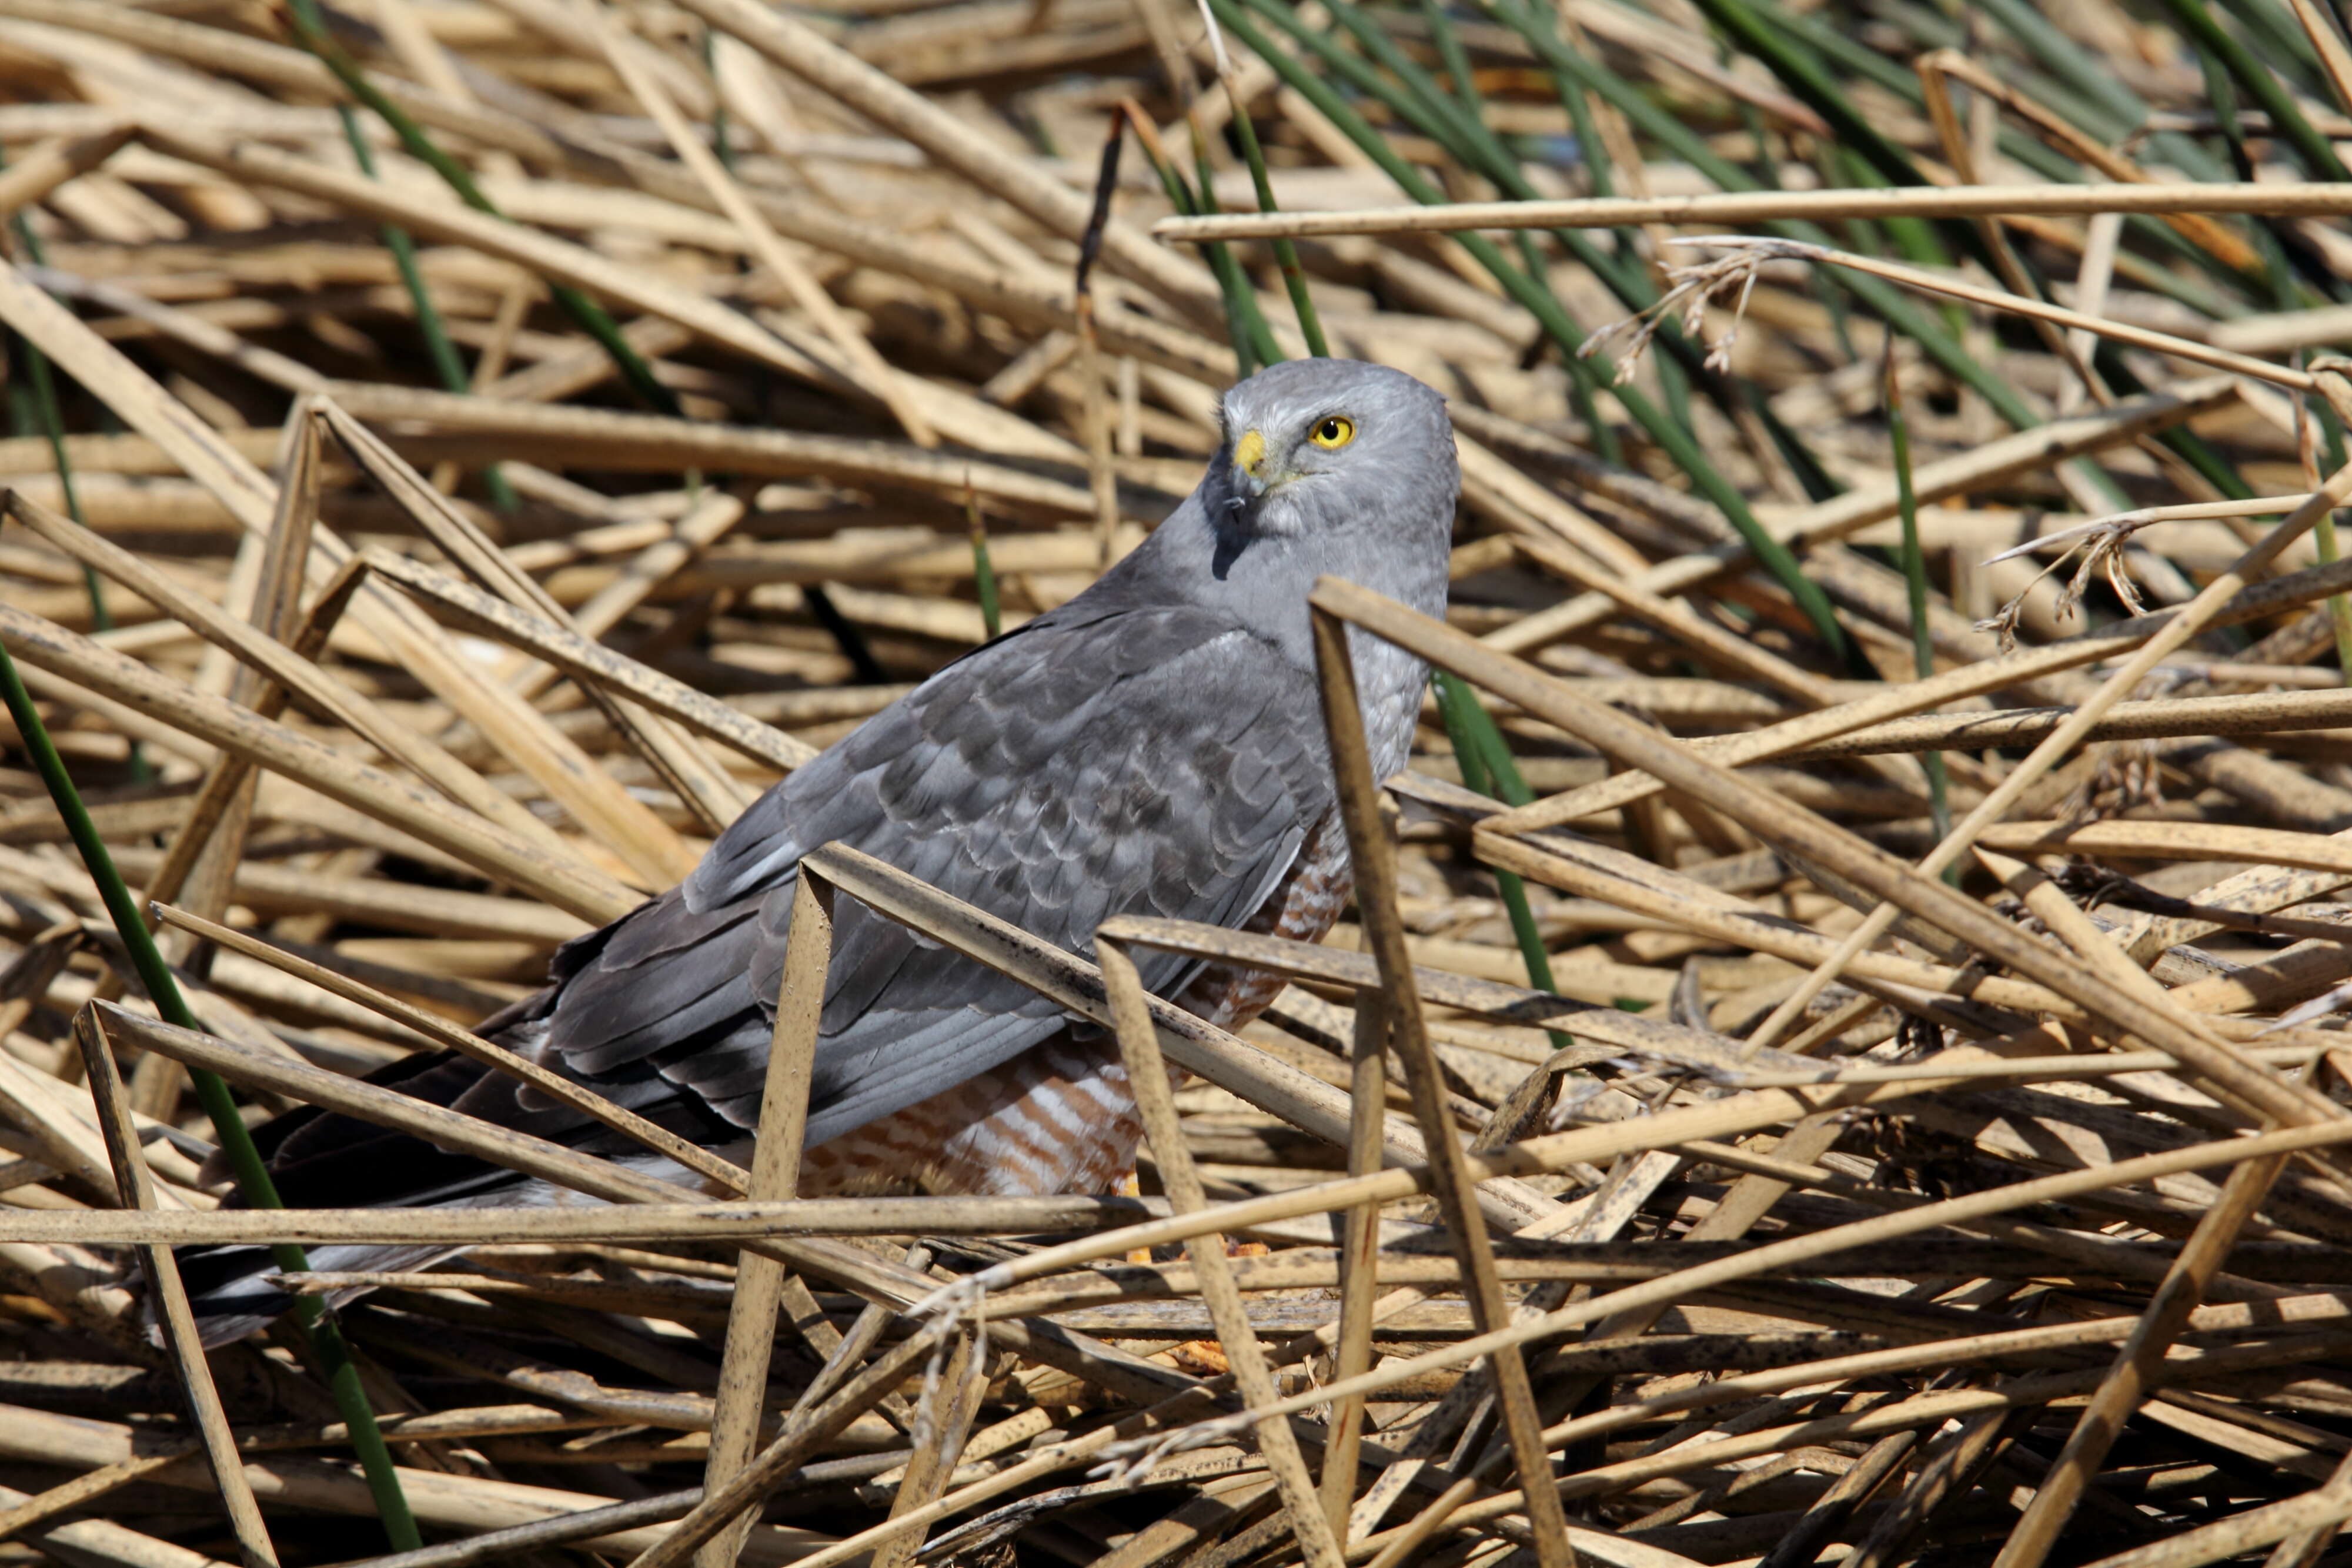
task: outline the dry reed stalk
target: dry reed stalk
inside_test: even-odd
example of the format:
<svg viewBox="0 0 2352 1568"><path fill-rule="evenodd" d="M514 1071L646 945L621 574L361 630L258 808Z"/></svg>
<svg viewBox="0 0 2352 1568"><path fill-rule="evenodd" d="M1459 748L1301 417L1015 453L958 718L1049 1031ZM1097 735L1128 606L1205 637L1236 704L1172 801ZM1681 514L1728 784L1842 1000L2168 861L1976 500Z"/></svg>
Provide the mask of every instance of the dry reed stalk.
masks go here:
<svg viewBox="0 0 2352 1568"><path fill-rule="evenodd" d="M2340 1013L2352 1004L2352 716L2325 604L2352 585L2315 524L2345 486L2330 366L2287 356L2352 340L2339 136L2352 57L2322 9L2168 0L2176 29L2096 0L2062 29L1990 5L1960 34L1903 9L1704 0L1712 26L1573 0L1566 42L1515 0L1447 8L1217 0L1228 95L1189 102L1216 50L1181 6L870 0L821 18L727 0L394 0L327 14L347 68L253 13L0 0L0 307L26 395L0 462L0 631L123 876L146 887L205 1035L144 1018L61 807L0 747L0 1456L40 1478L0 1497L0 1532L61 1558L162 1568L363 1559L371 1496L275 1353L193 1353L167 1249L197 1241L408 1242L470 1257L286 1278L344 1304L430 1545L379 1563L450 1568L576 1544L643 1563L1107 1563L1110 1568L1712 1563L2314 1565L2339 1537L2352 1382ZM1465 486L1448 625L1329 584L1315 610L1359 901L1328 944L1122 914L1076 956L844 845L803 862L761 1128L743 1166L467 1032L536 983L553 947L673 882L749 800L947 661L1075 594L1192 487L1237 361L1231 284L1290 342L1278 235L1335 349L1413 371L1454 399ZM1150 1144L1140 1197L796 1196L827 911L844 899L1009 976L1121 1046ZM182 1062L532 1173L582 1199L537 1209L257 1210L220 1206ZM671 1162L671 1182L359 1082L373 1067L439 1048L479 1057ZM1350 726L1343 620L1478 685L1501 750L1426 718L1405 775L1370 779ZM1140 991L1130 952L1255 970L1283 994L1238 1034ZM1688 439L1678 465L1573 344L1680 287L1636 386ZM1204 131L1187 216L1155 173L1079 159L1123 120L1181 128ZM355 181L338 116L351 68L411 129L357 114L380 179ZM602 343L553 307L549 286L581 287L630 316ZM1736 492L1811 584L1761 563L1717 504ZM1250 112L1276 213L1209 212L1258 198L1234 110ZM1486 202L1386 206L1423 174ZM1916 581L1879 563L1902 520L1922 541ZM1848 654L1815 637L1801 587L1835 606ZM1948 838L1916 758L1948 757ZM133 1260L152 1280L165 1334L145 1340ZM1889 371L1916 462L1890 459ZM425 242L406 272L375 224Z"/></svg>
<svg viewBox="0 0 2352 1568"><path fill-rule="evenodd" d="M1765 224L1789 217L1816 222L2021 215L2226 214L2275 216L2341 216L2352 212L2352 196L2321 188L2273 189L2233 183L2137 183L2021 184L1826 192L1762 192L1668 197L1498 202L1316 213L1237 214L1161 219L1152 232L1163 238L1181 242L1515 228L1615 227L1654 223L1717 225Z"/></svg>

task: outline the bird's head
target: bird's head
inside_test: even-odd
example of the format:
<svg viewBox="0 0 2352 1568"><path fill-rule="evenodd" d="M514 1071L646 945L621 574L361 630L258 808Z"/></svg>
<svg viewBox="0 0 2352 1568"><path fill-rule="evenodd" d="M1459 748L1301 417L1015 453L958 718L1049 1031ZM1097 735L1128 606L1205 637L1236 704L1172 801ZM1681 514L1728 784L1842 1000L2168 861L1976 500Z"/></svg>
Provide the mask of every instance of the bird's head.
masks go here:
<svg viewBox="0 0 2352 1568"><path fill-rule="evenodd" d="M1442 514L1450 521L1458 476L1452 431L1442 395L1410 375L1386 367L1353 361L1310 359L1276 364L1229 389L1223 402L1223 443L1211 467L1210 498L1229 515L1214 522L1240 525L1259 537L1301 536L1326 528Z"/></svg>

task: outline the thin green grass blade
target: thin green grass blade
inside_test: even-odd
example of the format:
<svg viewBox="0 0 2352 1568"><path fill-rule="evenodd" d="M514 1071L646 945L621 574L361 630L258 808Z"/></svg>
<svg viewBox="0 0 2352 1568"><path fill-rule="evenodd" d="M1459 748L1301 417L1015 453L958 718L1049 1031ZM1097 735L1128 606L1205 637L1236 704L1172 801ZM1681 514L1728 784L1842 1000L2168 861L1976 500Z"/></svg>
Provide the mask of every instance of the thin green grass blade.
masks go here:
<svg viewBox="0 0 2352 1568"><path fill-rule="evenodd" d="M68 515L79 525L87 528L67 444L53 370L42 350L12 333L8 335L11 351L25 369L24 385L12 389L13 413L20 430L38 428L49 447ZM115 628L103 581L92 567L84 566L82 574L94 631L103 633ZM152 783L155 775L141 743L134 737L128 746L127 767L134 783L143 786Z"/></svg>
<svg viewBox="0 0 2352 1568"><path fill-rule="evenodd" d="M2338 469L2348 460L2345 427L2324 398L2306 397L2307 416L2317 421L2329 472ZM2327 606L2339 661L2339 673L2347 685L2352 685L2352 595L2338 594L2329 597ZM2340 559L2340 538L2333 510L2323 514L2314 527L2315 549L2321 565L2332 565Z"/></svg>
<svg viewBox="0 0 2352 1568"><path fill-rule="evenodd" d="M2221 0L2223 6L2246 29L2249 44L2284 81L2291 90L2317 97L2327 91L2318 56L2300 25L2273 0Z"/></svg>
<svg viewBox="0 0 2352 1568"><path fill-rule="evenodd" d="M1492 130L1460 36L1442 0L1423 0L1423 12L1460 105L1459 117L1473 143L1478 168L1504 190L1524 200L1536 193L1512 148ZM1668 417L1684 429L1693 428L1689 399L1694 372L1727 414L1735 414L1734 401L1751 401L1734 378L1706 371L1702 353L1671 323L1658 336L1668 353L1654 362ZM1639 262L1641 241L1635 229L1619 228L1615 256L1601 248L1584 230L1556 230L1552 237L1633 310L1645 309L1657 297L1651 275ZM1580 93L1563 93L1586 113L1578 123L1586 159L1596 173L1596 193L1610 184L1610 158ZM1536 231L1513 231L1525 273L1549 287L1549 271ZM1390 42L1391 54L1409 71L1420 68ZM1435 93L1434 80L1423 75L1425 93ZM1622 456L1604 449L1604 457L1621 463ZM1808 452L1804 465L1817 467Z"/></svg>
<svg viewBox="0 0 2352 1568"><path fill-rule="evenodd" d="M975 588L986 636L992 642L1001 634L1001 612L998 584L990 554L988 536L974 488L967 481L964 502L975 572Z"/></svg>
<svg viewBox="0 0 2352 1568"><path fill-rule="evenodd" d="M1259 307L1255 286L1239 258L1226 246L1225 250L1227 279L1224 284L1229 309L1235 315L1250 343L1250 357L1260 366L1282 362L1286 360ZM1213 191L1213 172L1198 122L1188 122L1194 159L1198 207L1202 214L1214 214L1222 210Z"/></svg>
<svg viewBox="0 0 2352 1568"><path fill-rule="evenodd" d="M415 309L420 331L436 375L446 391L466 395L472 391L471 380L422 273L413 236L401 225L386 224L379 231ZM355 113L348 104L336 106L347 142L364 178L378 179L374 158ZM519 499L496 463L483 465L481 478L494 507L501 512L512 512Z"/></svg>
<svg viewBox="0 0 2352 1568"><path fill-rule="evenodd" d="M1329 358L1329 351L1294 242L1286 236L1273 241L1273 249L1310 357ZM1235 131L1251 174L1260 212L1269 214L1279 211L1264 155L1247 109L1229 80L1226 84Z"/></svg>
<svg viewBox="0 0 2352 1568"><path fill-rule="evenodd" d="M1443 721L1451 738L1465 787L1515 807L1534 800L1499 729L1472 687L1447 671L1434 671L1432 677ZM1504 904L1532 987L1549 992L1556 988L1549 955L1520 876L1505 869L1490 868ZM1571 1042L1566 1034L1549 1031L1555 1049L1564 1049Z"/></svg>
<svg viewBox="0 0 2352 1568"><path fill-rule="evenodd" d="M467 171L441 149L406 112L382 92L327 32L313 0L291 0L288 14L299 40L328 67L348 91L385 121L411 154L429 165L470 207L503 220L506 215L483 193ZM686 419L683 405L624 336L609 311L582 289L551 281L546 282L551 298L605 352L626 384L653 410L673 419ZM850 661L860 684L878 684L886 674L861 632L840 612L820 584L804 586L803 598L814 617ZM689 487L698 487L700 476L688 472Z"/></svg>
<svg viewBox="0 0 2352 1568"><path fill-rule="evenodd" d="M1415 129L1437 141L1464 167L1492 180L1516 200L1536 195L1514 156L1475 114L1466 113L1352 0L1337 0L1331 12L1370 59L1347 52L1327 33L1304 26L1291 7L1276 0L1248 0L1259 14L1303 44L1350 87L1381 102ZM1552 235L1633 311L1644 308L1657 298L1645 275L1603 252L1582 232L1563 229ZM1538 311L1539 319L1567 319L1553 294L1534 234L1517 230L1513 238L1523 258L1518 269L1524 282L1552 300L1549 312ZM1344 126L1393 176L1400 162L1375 129L1352 110ZM1595 371L1570 357L1569 372L1596 393L1605 385ZM1443 193L1416 170L1415 182L1406 186L1419 202L1444 201ZM1671 351L1697 362L1671 325L1659 334ZM1669 401L1679 404L1680 387L1666 371ZM1686 412L1676 406L1677 422L1687 429ZM1367 135L1381 142L1377 150L1363 139Z"/></svg>
<svg viewBox="0 0 2352 1568"><path fill-rule="evenodd" d="M1421 10L1438 56L1440 65L1465 112L1474 119L1483 119L1484 105L1466 51L1445 10L1444 0L1422 0Z"/></svg>
<svg viewBox="0 0 2352 1568"><path fill-rule="evenodd" d="M1934 675L1934 653L1929 620L1929 588L1918 528L1916 497L1914 490L1908 424L1892 356L1885 361L1884 399L1896 484L1901 535L1901 564L1906 585L1915 676L1923 680ZM1929 788L1931 819L1938 841L1948 835L1951 827L1948 766L1941 751L1927 751L1920 759ZM1958 865L1947 869L1946 880L1958 885Z"/></svg>
<svg viewBox="0 0 2352 1568"><path fill-rule="evenodd" d="M2156 440L2173 451L2227 497L2246 500L2260 493L2203 438L2184 424L2170 427L2157 435ZM2118 397L2147 396L2151 390L2111 340L2101 339L2094 351L2093 361L2102 378Z"/></svg>
<svg viewBox="0 0 2352 1568"><path fill-rule="evenodd" d="M1726 191L1758 189L1753 177L1715 151L1705 139L1605 65L1570 50L1517 0L1476 0L1481 8L1528 40L1549 68L1567 74L1601 97L1667 152L1685 161ZM1926 312L1885 280L1843 273L1836 280L1871 312L1897 331L1915 340L1938 366L1983 397L2010 424L2023 429L2039 423L2038 416L2007 382L1982 364ZM1762 225L1769 232L1815 244L1833 244L1825 231L1807 222Z"/></svg>
<svg viewBox="0 0 2352 1568"><path fill-rule="evenodd" d="M2339 594L2331 597L2327 601L2339 663L2339 668L2348 684L2352 684L2352 597ZM2315 526L2314 534L2316 557L2322 565L2333 565L2341 559L2339 538L2334 512L2322 515Z"/></svg>
<svg viewBox="0 0 2352 1568"><path fill-rule="evenodd" d="M710 120L714 155L721 166L731 172L736 168L736 155L731 131L731 123L723 95L714 90ZM715 85L717 81L715 32L707 25L700 29L699 52L705 73Z"/></svg>
<svg viewBox="0 0 2352 1568"><path fill-rule="evenodd" d="M2112 144L2147 125L2151 107L2102 59L2093 54L2054 25L2032 0L1972 0L1973 4L2006 31L2057 78L2107 118L2101 123L2086 119L2075 120L2079 128ZM2179 131L2161 131L2147 138L2148 156L2179 168L2187 178L2201 182L2227 181L2229 170L2195 139Z"/></svg>
<svg viewBox="0 0 2352 1568"><path fill-rule="evenodd" d="M1223 299L1228 340L1236 357L1237 379L1245 379L1257 366L1255 346L1246 323L1253 302L1248 281L1226 244L1207 241L1199 247L1219 284ZM1160 180L1172 207L1181 215L1199 215L1201 205L1190 184L1167 152L1150 117L1130 101L1123 106L1138 144Z"/></svg>
<svg viewBox="0 0 2352 1568"><path fill-rule="evenodd" d="M1706 141L1607 67L1570 49L1516 0L1476 0L1483 9L1527 39L1549 68L1570 75L1604 98L1643 132L1727 190L1756 190L1755 179L1713 149ZM1981 396L2008 423L2020 430L2041 423L2040 416L2006 380L1991 371L1918 304L1882 279L1840 271L1835 281L1897 332L1913 339L1941 369ZM1791 221L1761 225L1768 232L1815 244L1832 243L1818 225ZM2118 511L2129 504L2126 496L2094 464L2085 467L2110 494Z"/></svg>
<svg viewBox="0 0 2352 1568"><path fill-rule="evenodd" d="M1779 79L1832 126L1841 152L1864 161L1893 186L1917 186L1928 183L1908 154L1891 141L1853 102L1810 50L1796 45L1740 0L1696 0L1698 6L1725 35L1768 67ZM1927 225L1901 229L1895 235L1908 256L1930 265L1949 263L1949 254ZM1974 230L1959 225L1954 233L1969 236L1965 243L1976 249Z"/></svg>
<svg viewBox="0 0 2352 1568"><path fill-rule="evenodd" d="M16 422L21 430L38 429L48 444L67 514L79 525L87 527L68 446L53 370L40 348L11 332L7 334L11 364L23 365L30 407L17 406ZM21 255L38 267L47 266L46 248L21 209L9 217L9 231ZM95 570L85 566L83 578L95 631L111 631L116 624L110 609L103 581ZM128 752L133 779L142 784L152 781L152 774L139 743L133 739ZM0 149L0 171L8 167L5 149Z"/></svg>
<svg viewBox="0 0 2352 1568"><path fill-rule="evenodd" d="M409 153L427 164L467 205L500 219L506 215L484 194L467 170L438 146L405 111L379 89L327 31L313 0L291 0L288 14L300 43L323 62L350 93L386 122ZM672 418L684 418L683 409L673 392L657 380L646 361L621 335L617 325L601 305L574 287L549 282L550 297L611 357L623 379L649 406Z"/></svg>

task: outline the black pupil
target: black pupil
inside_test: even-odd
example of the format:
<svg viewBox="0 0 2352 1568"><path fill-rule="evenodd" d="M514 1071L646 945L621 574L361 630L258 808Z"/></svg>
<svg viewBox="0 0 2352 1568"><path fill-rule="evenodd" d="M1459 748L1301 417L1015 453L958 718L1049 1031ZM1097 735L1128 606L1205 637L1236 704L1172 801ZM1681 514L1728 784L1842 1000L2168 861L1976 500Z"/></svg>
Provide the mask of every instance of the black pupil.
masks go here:
<svg viewBox="0 0 2352 1568"><path fill-rule="evenodd" d="M1337 419L1328 419L1320 425L1319 434L1325 441L1337 441L1340 434L1340 426Z"/></svg>

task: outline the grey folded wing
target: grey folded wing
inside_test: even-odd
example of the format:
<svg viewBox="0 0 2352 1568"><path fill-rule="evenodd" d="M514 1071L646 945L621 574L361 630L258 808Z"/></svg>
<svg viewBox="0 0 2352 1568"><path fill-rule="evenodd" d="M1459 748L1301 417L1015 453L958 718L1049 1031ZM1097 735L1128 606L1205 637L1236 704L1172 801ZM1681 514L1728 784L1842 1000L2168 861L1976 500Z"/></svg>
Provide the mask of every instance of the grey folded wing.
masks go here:
<svg viewBox="0 0 2352 1568"><path fill-rule="evenodd" d="M577 946L545 1021L546 1059L647 1112L691 1110L717 1125L755 1126L799 856L826 842L846 842L1064 948L1083 953L1105 917L1129 912L1238 925L1272 894L1331 800L1329 773L1312 678L1233 622L1191 607L1049 616L943 671L746 809L684 885ZM1062 1012L1023 985L841 899L814 1077L808 1138L814 1145L934 1094L1011 1058L1064 1026ZM1144 955L1144 981L1165 995L1195 967L1178 957ZM528 1121L552 1113L523 1092Z"/></svg>

